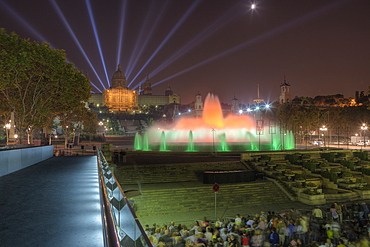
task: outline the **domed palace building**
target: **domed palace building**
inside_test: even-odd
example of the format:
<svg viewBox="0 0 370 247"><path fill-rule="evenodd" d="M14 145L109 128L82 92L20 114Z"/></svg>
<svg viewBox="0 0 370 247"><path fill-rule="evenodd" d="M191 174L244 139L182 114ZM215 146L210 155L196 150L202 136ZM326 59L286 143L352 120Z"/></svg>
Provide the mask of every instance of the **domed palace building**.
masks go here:
<svg viewBox="0 0 370 247"><path fill-rule="evenodd" d="M117 70L113 75L111 81L111 88L105 90L103 94L104 104L108 107L110 111L133 111L137 109L138 105L138 94L136 90L131 90L127 88L126 82L126 78L124 74L121 70L121 68L119 64Z"/></svg>

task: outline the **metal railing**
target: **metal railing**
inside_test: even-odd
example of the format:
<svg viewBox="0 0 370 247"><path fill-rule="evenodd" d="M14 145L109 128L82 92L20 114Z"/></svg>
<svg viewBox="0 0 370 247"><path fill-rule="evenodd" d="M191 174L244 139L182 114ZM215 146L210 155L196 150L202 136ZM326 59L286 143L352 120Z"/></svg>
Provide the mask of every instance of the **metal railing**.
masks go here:
<svg viewBox="0 0 370 247"><path fill-rule="evenodd" d="M116 178L112 172L100 148L98 148L97 151L99 177L100 183L99 183L101 199L102 217L103 223L104 245L113 247L128 246L132 247L139 246L143 246L152 247L152 246L132 207L130 203Z"/></svg>

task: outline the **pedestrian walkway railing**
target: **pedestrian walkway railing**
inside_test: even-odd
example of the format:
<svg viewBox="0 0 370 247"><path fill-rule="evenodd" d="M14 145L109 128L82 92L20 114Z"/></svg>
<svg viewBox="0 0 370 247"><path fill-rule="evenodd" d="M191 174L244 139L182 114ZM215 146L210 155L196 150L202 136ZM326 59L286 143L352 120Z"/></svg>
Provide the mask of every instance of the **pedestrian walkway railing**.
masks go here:
<svg viewBox="0 0 370 247"><path fill-rule="evenodd" d="M152 246L131 205L120 185L118 181L112 172L100 148L98 148L97 153L99 170L102 214L102 218L104 225L104 230L103 228L105 246L110 246L114 247L123 246L144 246L152 247Z"/></svg>

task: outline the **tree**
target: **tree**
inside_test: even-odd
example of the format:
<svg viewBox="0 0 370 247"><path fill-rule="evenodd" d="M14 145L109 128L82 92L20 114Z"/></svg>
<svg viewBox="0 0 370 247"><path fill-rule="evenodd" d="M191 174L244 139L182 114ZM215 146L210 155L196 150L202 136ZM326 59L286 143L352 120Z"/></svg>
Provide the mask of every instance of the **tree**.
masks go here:
<svg viewBox="0 0 370 247"><path fill-rule="evenodd" d="M83 130L89 133L95 133L98 126L98 122L97 115L84 106L79 106L81 107L77 107L70 111L58 114L57 117L59 120L59 125L62 129L65 137L65 147L68 141L68 137L72 136L74 140L76 132L80 132Z"/></svg>
<svg viewBox="0 0 370 247"><path fill-rule="evenodd" d="M35 128L43 128L51 125L55 116L72 111L73 109L81 107L84 101L89 100L91 87L87 78L71 63L66 62L66 55L64 51L50 48L49 44L19 38L15 33L7 34L4 29L0 29L0 93L3 97L3 104L2 111L8 113L13 111L15 116L15 124L20 136L20 140L23 140L24 135L31 132Z"/></svg>

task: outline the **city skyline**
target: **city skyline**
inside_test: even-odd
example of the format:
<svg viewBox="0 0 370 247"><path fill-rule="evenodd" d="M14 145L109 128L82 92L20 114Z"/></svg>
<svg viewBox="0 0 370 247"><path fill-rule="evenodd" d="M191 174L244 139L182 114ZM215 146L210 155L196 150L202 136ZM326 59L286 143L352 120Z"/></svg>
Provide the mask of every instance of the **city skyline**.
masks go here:
<svg viewBox="0 0 370 247"><path fill-rule="evenodd" d="M17 0L0 0L0 27L5 28L7 32L15 32L21 37L50 43L53 48L65 50L69 61L73 63L90 78L94 92L99 92L109 87L110 80L119 63L126 76L130 89L137 89L148 74L155 94L162 94L169 83L175 92L180 94L183 104L191 103L198 92L205 96L210 92L219 96L222 102L230 102L234 95L244 104L250 104L257 96L257 84L260 88L260 97L268 101L277 101L280 93L280 85L284 80L284 75L291 86L292 97L301 96L313 97L319 95L343 94L346 98L355 96L355 91L367 91L370 81L370 52L368 46L370 42L370 34L368 30L370 2L363 0L326 0L317 2L308 0L297 1L291 0L275 1L269 0L251 1L247 0L225 1L218 0L190 1L113 1L108 4L104 1L69 1L43 0L28 2ZM251 9L252 2L256 4L256 9Z"/></svg>

